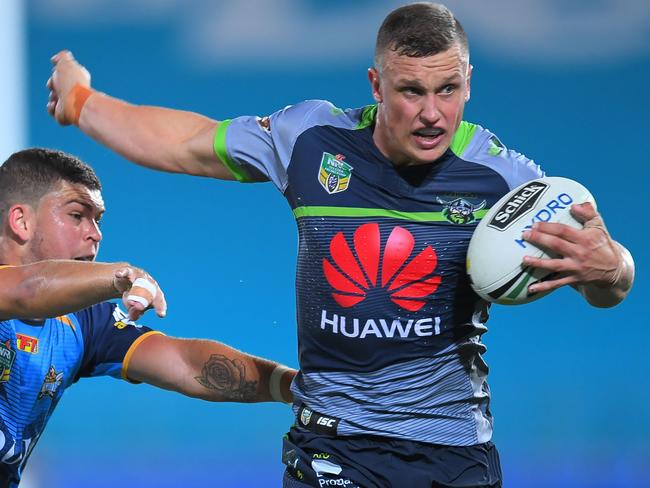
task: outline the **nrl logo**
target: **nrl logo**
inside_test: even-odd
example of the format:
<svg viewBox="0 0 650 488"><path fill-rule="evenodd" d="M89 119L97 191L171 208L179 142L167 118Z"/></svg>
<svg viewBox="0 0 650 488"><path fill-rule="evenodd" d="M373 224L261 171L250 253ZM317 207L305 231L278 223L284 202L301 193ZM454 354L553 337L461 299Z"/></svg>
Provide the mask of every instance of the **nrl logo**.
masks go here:
<svg viewBox="0 0 650 488"><path fill-rule="evenodd" d="M304 407L300 415L300 420L303 425L306 426L308 425L311 419L312 413L312 411Z"/></svg>
<svg viewBox="0 0 650 488"><path fill-rule="evenodd" d="M345 156L341 154L333 155L324 151L321 161L318 178L321 185L329 194L345 191L348 187L353 167L344 161Z"/></svg>
<svg viewBox="0 0 650 488"><path fill-rule="evenodd" d="M436 201L444 207L442 211L443 216L451 223L459 225L469 224L475 222L476 220L475 212L484 208L486 204L485 200L479 204L475 205L462 198L457 198L450 201L445 201L436 196Z"/></svg>
<svg viewBox="0 0 650 488"><path fill-rule="evenodd" d="M0 342L0 383L3 383L9 381L11 372L11 368L15 359L16 355L15 351L11 349L11 340L7 340L4 344Z"/></svg>

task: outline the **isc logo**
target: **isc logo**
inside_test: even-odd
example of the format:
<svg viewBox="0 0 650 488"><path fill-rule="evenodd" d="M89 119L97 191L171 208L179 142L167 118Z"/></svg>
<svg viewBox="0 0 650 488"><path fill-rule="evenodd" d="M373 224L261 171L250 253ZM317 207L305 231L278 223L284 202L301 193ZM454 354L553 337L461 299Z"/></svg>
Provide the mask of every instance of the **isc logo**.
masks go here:
<svg viewBox="0 0 650 488"><path fill-rule="evenodd" d="M317 420L317 425L321 425L327 427L333 427L337 419L333 419L321 416Z"/></svg>

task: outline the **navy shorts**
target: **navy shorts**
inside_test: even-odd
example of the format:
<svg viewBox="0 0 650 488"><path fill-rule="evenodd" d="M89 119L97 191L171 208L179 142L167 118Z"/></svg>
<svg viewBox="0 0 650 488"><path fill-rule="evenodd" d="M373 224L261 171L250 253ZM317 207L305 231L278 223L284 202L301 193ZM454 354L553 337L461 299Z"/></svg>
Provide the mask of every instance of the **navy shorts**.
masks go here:
<svg viewBox="0 0 650 488"><path fill-rule="evenodd" d="M447 446L373 436L345 436L333 437L294 426L284 438L282 460L286 467L282 488L336 487L353 488L394 488L398 487L415 488L500 488L502 478L498 451L492 442L471 446Z"/></svg>

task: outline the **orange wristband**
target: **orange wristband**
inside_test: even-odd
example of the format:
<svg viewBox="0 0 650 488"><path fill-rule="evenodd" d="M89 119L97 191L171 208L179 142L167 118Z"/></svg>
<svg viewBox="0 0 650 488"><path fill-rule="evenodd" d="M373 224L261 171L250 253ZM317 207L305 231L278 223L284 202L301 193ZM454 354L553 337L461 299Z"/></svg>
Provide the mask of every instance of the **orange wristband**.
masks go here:
<svg viewBox="0 0 650 488"><path fill-rule="evenodd" d="M79 118L84 105L87 100L95 91L88 87L77 83L70 91L68 95L69 104L68 105L71 109L72 113L70 115L71 119L71 123L77 126L79 125Z"/></svg>

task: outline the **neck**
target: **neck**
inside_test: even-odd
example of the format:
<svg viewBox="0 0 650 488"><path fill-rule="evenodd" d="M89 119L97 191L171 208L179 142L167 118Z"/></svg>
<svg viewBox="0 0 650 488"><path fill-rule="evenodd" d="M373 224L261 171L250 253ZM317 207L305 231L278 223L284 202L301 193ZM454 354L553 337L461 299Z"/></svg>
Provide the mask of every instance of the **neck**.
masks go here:
<svg viewBox="0 0 650 488"><path fill-rule="evenodd" d="M391 154L389 140L390 142L390 136L385 125L384 125L382 120L383 114L381 103L378 103L373 134L373 141L376 146L384 157L388 159L395 167L403 167L418 164L408 158L396 156L395 154Z"/></svg>
<svg viewBox="0 0 650 488"><path fill-rule="evenodd" d="M27 264L24 259L23 253L24 247L17 244L17 243L6 236L0 236L0 263L7 265L20 265Z"/></svg>

